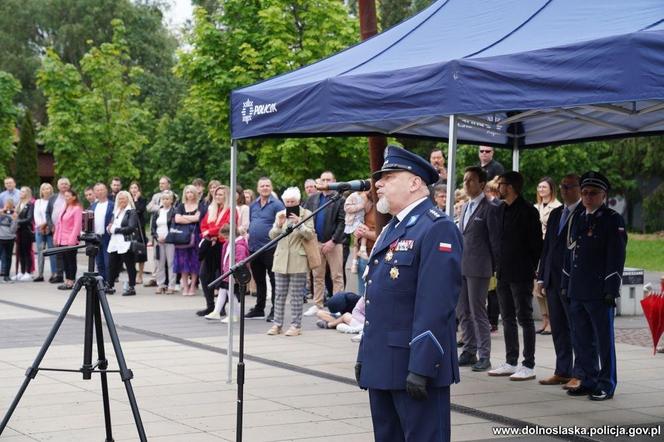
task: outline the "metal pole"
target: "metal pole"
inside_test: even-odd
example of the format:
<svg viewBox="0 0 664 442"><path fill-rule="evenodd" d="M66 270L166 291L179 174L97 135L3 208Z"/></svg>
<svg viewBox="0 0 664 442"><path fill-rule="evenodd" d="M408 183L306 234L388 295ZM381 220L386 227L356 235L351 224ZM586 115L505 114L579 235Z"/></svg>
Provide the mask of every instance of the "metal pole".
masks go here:
<svg viewBox="0 0 664 442"><path fill-rule="evenodd" d="M231 266L235 264L235 245L237 226L236 214L237 208L237 141L232 139L231 148L230 185L230 208L231 212L230 221L230 235L229 242L230 252L229 261ZM235 308L236 302L234 294L234 278L232 274L228 278L229 283L228 294L228 299L229 311L227 312L228 322L227 383L231 384L233 373L233 325L234 321L233 314Z"/></svg>
<svg viewBox="0 0 664 442"><path fill-rule="evenodd" d="M449 120L448 149L447 170L447 187L446 210L449 217L453 219L454 213L454 194L456 181L455 177L456 169L457 134L457 121L455 115L450 115Z"/></svg>
<svg viewBox="0 0 664 442"><path fill-rule="evenodd" d="M520 153L519 147L518 144L518 139L515 135L513 145L512 166L512 170L517 171L519 171Z"/></svg>

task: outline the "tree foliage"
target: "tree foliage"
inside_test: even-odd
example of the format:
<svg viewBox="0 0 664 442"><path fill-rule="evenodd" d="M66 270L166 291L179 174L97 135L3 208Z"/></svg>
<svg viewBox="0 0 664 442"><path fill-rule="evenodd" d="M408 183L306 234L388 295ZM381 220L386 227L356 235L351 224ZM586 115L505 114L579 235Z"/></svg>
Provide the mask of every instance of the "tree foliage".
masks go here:
<svg viewBox="0 0 664 442"><path fill-rule="evenodd" d="M190 43L193 49L182 55L176 71L190 84L185 104L192 116L205 128L216 148L222 150L222 156L228 156L229 138L229 95L232 90L304 66L357 42L359 33L357 21L350 17L343 3L337 0L227 0L219 2L219 8L211 15L203 8L195 9L195 21ZM240 165L240 179L243 184L252 186L259 175L271 175L277 185L293 185L328 168L334 168L340 178L355 176L368 170L366 142L359 139L318 139L267 140L242 142L241 149L245 154ZM220 176L226 176L228 170L223 170Z"/></svg>
<svg viewBox="0 0 664 442"><path fill-rule="evenodd" d="M14 99L20 90L20 83L10 74L6 72L0 71L0 174L4 176L7 172L7 164L13 155L14 149L13 143L14 135L14 130L16 123L17 109L14 103Z"/></svg>
<svg viewBox="0 0 664 442"><path fill-rule="evenodd" d="M14 175L17 183L22 186L27 186L35 190L40 184L38 172L38 156L34 125L30 111L25 111L20 128L20 136L15 157L15 171Z"/></svg>
<svg viewBox="0 0 664 442"><path fill-rule="evenodd" d="M57 174L69 177L73 185L79 188L101 180L107 180L116 175L128 178L136 178L140 175L135 163L137 153L148 141L144 134L149 114L138 102L140 89L134 80L142 74L141 68L132 67L125 35L125 29L121 21L115 20L113 24L115 31L111 42L93 48L81 59L81 73L74 65L64 63L54 50L49 50L38 76L38 82L48 100L49 125L42 133L47 148L55 154Z"/></svg>
<svg viewBox="0 0 664 442"><path fill-rule="evenodd" d="M176 38L163 26L162 0L1 0L0 5L0 69L10 72L21 82L23 89L18 101L33 112L36 120L45 123L45 100L36 83L36 75L48 47L52 49L62 61L78 67L83 56L92 47L111 41L113 33L112 20L117 18L125 22L126 32L125 38L133 65L142 66L145 72L141 78L142 93L141 100L148 100L158 115L175 111L176 99L181 86L170 71L175 63Z"/></svg>

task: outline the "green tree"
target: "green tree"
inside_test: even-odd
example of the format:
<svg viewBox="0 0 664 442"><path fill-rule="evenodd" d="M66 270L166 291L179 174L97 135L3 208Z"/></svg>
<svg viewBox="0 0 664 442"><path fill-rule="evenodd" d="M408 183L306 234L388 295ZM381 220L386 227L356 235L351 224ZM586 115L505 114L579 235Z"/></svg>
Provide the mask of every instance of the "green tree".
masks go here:
<svg viewBox="0 0 664 442"><path fill-rule="evenodd" d="M91 49L81 60L81 74L73 65L64 63L54 50L48 51L38 77L38 82L48 100L48 111L49 123L43 132L46 148L53 152L56 159L56 173L70 177L73 185L80 188L100 180L107 180L116 175L130 179L140 177L135 164L136 155L148 141L145 135L150 117L149 112L143 109L138 100L141 91L134 80L143 73L140 68L131 66L123 23L117 20L113 22L115 32L112 41Z"/></svg>
<svg viewBox="0 0 664 442"><path fill-rule="evenodd" d="M16 123L17 109L14 103L14 99L20 90L20 83L10 74L6 72L0 71L0 175L5 175L8 170L7 164L13 156L14 148L13 144L14 136L14 130Z"/></svg>
<svg viewBox="0 0 664 442"><path fill-rule="evenodd" d="M183 88L171 72L175 62L175 50L178 44L176 38L163 24L163 0L1 0L0 5L0 69L12 73L21 83L23 87L19 102L32 111L35 120L46 123L45 100L36 83L36 75L47 48L53 48L64 63L72 64L79 68L80 61L90 48L111 41L113 33L112 20L118 18L125 23L127 44L133 65L144 67L144 74L140 79L142 90L141 100L149 103L158 115L169 112L174 113L178 96Z"/></svg>
<svg viewBox="0 0 664 442"><path fill-rule="evenodd" d="M184 104L196 119L202 123L215 146L228 156L229 138L229 94L232 90L309 64L344 48L358 40L359 33L357 21L350 17L342 2L335 0L222 0L217 12L210 14L203 8L195 9L195 22L190 41L193 50L182 54L176 70L190 85ZM360 139L318 138L313 139L265 140L242 141L241 147L246 162L240 166L243 182L252 186L256 177L264 173L272 176L277 186L299 184L306 178L315 175L328 168L334 168L340 180L368 172L366 143Z"/></svg>
<svg viewBox="0 0 664 442"><path fill-rule="evenodd" d="M17 182L22 186L27 186L35 190L40 184L38 172L38 159L33 120L30 111L25 111L20 128L20 136L15 157L15 177Z"/></svg>

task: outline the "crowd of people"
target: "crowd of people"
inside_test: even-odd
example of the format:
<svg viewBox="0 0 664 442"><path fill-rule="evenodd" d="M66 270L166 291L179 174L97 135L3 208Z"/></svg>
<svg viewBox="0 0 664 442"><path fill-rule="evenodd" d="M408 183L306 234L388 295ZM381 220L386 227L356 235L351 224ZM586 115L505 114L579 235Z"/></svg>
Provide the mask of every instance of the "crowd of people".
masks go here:
<svg viewBox="0 0 664 442"><path fill-rule="evenodd" d="M108 186L100 181L84 190L87 210L94 213L94 233L101 239L96 269L106 282L106 294L114 294L119 274L125 269L128 280L121 295L134 296L137 284L155 288L155 294L193 296L202 290L206 306L195 313L206 319L227 321L239 311L225 312L230 287L227 280L215 291L207 285L231 266L228 243L231 216L236 217L236 262L256 251L322 206L327 206L249 264L253 278L248 290L257 300L246 315L247 319L264 319L271 324L267 335L300 336L303 316L316 316L318 327L361 335L364 319L365 272L378 235L372 192L354 192L340 197L332 190L317 190L336 180L330 170L304 182L304 196L298 187L288 187L279 198L269 177L259 178L255 192L239 188L236 195L218 181L197 179L177 194L171 189L171 180L165 175L158 180L159 191L146 200L138 183L133 181L125 191L120 177L113 178ZM567 174L558 186L551 177L542 177L537 184L535 203L523 199L523 177L519 172L507 171L493 158L494 148L480 145L477 164L464 169L463 186L454 193L454 220L463 238L462 285L456 312L461 351L458 365L519 381L535 379L535 334L552 335L557 357L554 375L539 382L546 385L562 385L572 394L591 394L598 400L612 396L615 389L615 363L610 318L606 311L618 297L626 239L623 219L604 205L610 183L599 173ZM17 188L14 178L6 177L0 199L0 248L1 274L3 282L44 281L46 248L79 245L83 204L67 178L57 180L57 189L44 182L34 198L30 187ZM77 273L76 250L49 257L50 281L63 290L72 289ZM434 149L428 161L439 176L427 187L434 206L445 210L447 174L442 150ZM491 333L497 331L499 314L502 318L506 351L505 362L493 368L491 361ZM600 273L594 251L610 246L613 260ZM347 293L346 262L357 281L357 293ZM542 318L541 328L535 329L532 298L537 300ZM149 279L145 276L146 245L155 262ZM290 324L285 324L286 299L290 297ZM519 326L522 332L523 357L519 364ZM230 214L230 198L236 198L237 213ZM12 256L16 254L16 270L11 277ZM237 297L243 295L237 285L233 290ZM313 304L304 311L310 297Z"/></svg>

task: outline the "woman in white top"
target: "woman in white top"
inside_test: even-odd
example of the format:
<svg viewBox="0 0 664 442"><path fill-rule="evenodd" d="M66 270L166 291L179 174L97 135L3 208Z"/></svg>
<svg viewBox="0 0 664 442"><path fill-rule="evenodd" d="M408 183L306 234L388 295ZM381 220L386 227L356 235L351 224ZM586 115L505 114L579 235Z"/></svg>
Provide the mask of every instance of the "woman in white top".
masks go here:
<svg viewBox="0 0 664 442"><path fill-rule="evenodd" d="M122 293L123 296L132 296L136 294L135 289L136 276L135 261L135 257L131 250L131 241L133 240L138 228L138 218L136 214L132 197L127 191L121 191L116 195L112 221L108 227L108 231L111 235L107 250L109 254L109 264L110 268L109 287L105 293L112 295L115 291L113 287L115 281L119 275L121 267L121 263L124 262L129 279L129 288Z"/></svg>
<svg viewBox="0 0 664 442"><path fill-rule="evenodd" d="M537 187L537 201L535 206L539 212L543 238L544 237L549 216L554 209L562 205L556 198L556 187L552 178L548 177L544 177L539 180ZM539 291L537 282L533 292L538 302L543 322L542 328L535 333L545 335L551 335L551 329L549 319L548 306L545 294Z"/></svg>
<svg viewBox="0 0 664 442"><path fill-rule="evenodd" d="M44 263L45 259L43 251L54 246L53 241L53 232L50 230L46 215L46 211L49 200L53 194L53 187L48 183L44 183L40 186L39 193L39 197L34 204L34 216L35 234L36 248L38 255L38 273L33 282L40 282L44 281L43 275L44 269ZM49 259L51 274L55 274L57 269L56 260L56 256L50 256Z"/></svg>
<svg viewBox="0 0 664 442"><path fill-rule="evenodd" d="M175 286L176 278L173 269L175 250L175 245L165 241L174 217L175 212L173 207L174 199L173 191L167 190L162 192L161 199L161 206L153 215L151 221L151 234L154 240L155 248L155 276L158 286L155 294L171 294L175 293ZM168 289L166 286L167 270L168 272Z"/></svg>

